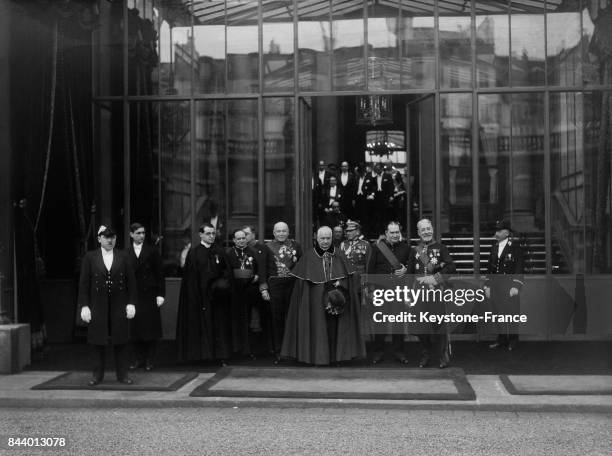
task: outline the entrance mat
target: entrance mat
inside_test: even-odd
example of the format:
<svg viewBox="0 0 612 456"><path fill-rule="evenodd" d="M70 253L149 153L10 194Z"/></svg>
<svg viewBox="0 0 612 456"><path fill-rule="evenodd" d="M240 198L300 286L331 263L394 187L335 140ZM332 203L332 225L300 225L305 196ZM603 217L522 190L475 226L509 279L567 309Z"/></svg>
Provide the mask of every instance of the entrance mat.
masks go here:
<svg viewBox="0 0 612 456"><path fill-rule="evenodd" d="M612 395L612 376L608 375L500 375L500 379L509 393L515 395Z"/></svg>
<svg viewBox="0 0 612 456"><path fill-rule="evenodd" d="M88 383L92 377L91 372L74 371L65 373L35 386L30 389L37 390L114 390L137 391L175 391L199 375L194 372L130 372L129 377L133 380L133 384L129 385L118 382L115 378L115 372L107 372L103 381L95 386L89 386Z"/></svg>
<svg viewBox="0 0 612 456"><path fill-rule="evenodd" d="M293 398L425 400L475 400L475 393L461 368L433 369L338 368L257 368L227 367L219 370L216 375L195 389L189 396L224 397Z"/></svg>

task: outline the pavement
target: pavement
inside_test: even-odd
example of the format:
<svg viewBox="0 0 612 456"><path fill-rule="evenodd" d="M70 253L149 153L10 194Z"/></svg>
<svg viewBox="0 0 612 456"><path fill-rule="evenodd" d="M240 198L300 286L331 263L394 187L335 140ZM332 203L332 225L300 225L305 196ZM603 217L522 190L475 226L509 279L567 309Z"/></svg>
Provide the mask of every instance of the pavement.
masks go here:
<svg viewBox="0 0 612 456"><path fill-rule="evenodd" d="M190 397L190 393L213 376L218 368L214 366L193 366L176 364L171 358L172 346L160 350L160 370L183 372L189 371L198 372L198 376L177 390L168 392L100 390L31 390L32 387L68 371L78 370L85 371L90 363L87 345L68 345L55 347L43 358L33 360L33 364L21 373L0 376L0 407L119 408L241 407L306 408L355 408L421 410L457 410L472 411L612 413L612 394L540 394L518 395L510 393L500 378L501 374L527 377L531 374L563 376L564 380L577 385L589 383L593 390L612 390L612 370L610 364L610 343L550 343L524 344L518 354L498 354L493 357L487 349L473 343L458 345L459 350L453 365L464 369L467 380L475 392L475 400L420 400L350 399L276 398L242 397ZM259 359L254 362L238 362L232 365L271 367L269 360ZM397 364L389 360L383 367L398 368ZM284 364L284 368L304 368L294 364ZM351 367L370 365L363 361Z"/></svg>
<svg viewBox="0 0 612 456"><path fill-rule="evenodd" d="M18 374L0 376L0 407L49 407L122 408L231 407L299 407L335 407L431 410L513 411L612 413L612 395L512 395L507 391L498 375L467 375L467 379L477 395L474 401L432 400L329 399L295 398L220 397L190 397L189 394L197 387L214 375L214 373L199 373L198 377L177 390L172 392L88 390L30 390L34 386L50 379L66 371L25 371ZM600 376L600 381L608 385L612 384L612 376ZM581 375L575 375L575 382L580 382Z"/></svg>

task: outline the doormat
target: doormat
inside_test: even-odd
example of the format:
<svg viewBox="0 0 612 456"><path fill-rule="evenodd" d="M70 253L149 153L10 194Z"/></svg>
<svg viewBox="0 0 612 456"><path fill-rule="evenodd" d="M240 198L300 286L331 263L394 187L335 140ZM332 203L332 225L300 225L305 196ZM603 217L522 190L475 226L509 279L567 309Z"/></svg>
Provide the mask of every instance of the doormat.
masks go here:
<svg viewBox="0 0 612 456"><path fill-rule="evenodd" d="M441 369L329 368L267 368L227 367L219 370L216 375L195 389L189 396L202 397L247 397L272 398L363 399L426 400L475 400L475 394L462 369L456 368Z"/></svg>
<svg viewBox="0 0 612 456"><path fill-rule="evenodd" d="M515 395L612 395L612 376L608 375L500 375L500 379L509 393Z"/></svg>
<svg viewBox="0 0 612 456"><path fill-rule="evenodd" d="M67 372L42 383L34 386L30 389L37 390L114 390L137 391L175 391L198 376L198 373L192 372L130 372L129 377L133 380L133 384L129 385L118 382L115 377L115 372L107 372L103 381L95 386L89 386L88 383L92 378L92 372L74 371L72 372Z"/></svg>

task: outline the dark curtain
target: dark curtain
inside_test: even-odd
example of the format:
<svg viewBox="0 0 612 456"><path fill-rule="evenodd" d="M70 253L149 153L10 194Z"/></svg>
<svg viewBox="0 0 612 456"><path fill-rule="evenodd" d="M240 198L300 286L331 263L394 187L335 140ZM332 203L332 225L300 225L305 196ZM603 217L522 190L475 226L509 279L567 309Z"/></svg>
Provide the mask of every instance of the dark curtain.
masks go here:
<svg viewBox="0 0 612 456"><path fill-rule="evenodd" d="M11 92L10 109L12 120L12 142L14 153L15 194L19 202L15 209L15 249L17 272L18 310L17 321L31 324L33 348L39 348L45 341L45 330L40 295L39 281L43 278L70 278L74 276L76 264L85 247L89 218L89 207L93 202L94 175L91 139L91 30L95 26L96 10L94 2L33 2L12 2L11 31Z"/></svg>

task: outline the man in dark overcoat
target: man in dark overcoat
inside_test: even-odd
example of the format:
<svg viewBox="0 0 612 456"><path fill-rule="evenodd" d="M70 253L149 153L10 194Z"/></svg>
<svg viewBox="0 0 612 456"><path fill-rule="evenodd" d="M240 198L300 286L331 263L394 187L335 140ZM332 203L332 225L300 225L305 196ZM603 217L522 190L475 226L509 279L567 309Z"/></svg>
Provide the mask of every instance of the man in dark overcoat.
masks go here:
<svg viewBox="0 0 612 456"><path fill-rule="evenodd" d="M199 229L200 243L191 249L187 255L179 298L176 336L179 360L188 361L217 360L224 367L231 354L231 318L229 302L229 270L223 248L215 244L216 230L210 223L203 223Z"/></svg>
<svg viewBox="0 0 612 456"><path fill-rule="evenodd" d="M94 346L96 356L94 362L93 377L89 382L90 387L100 383L104 377L106 346L111 344L114 349L116 376L119 382L127 384L134 383L127 375L128 365L126 348L129 341L129 320L136 315L137 287L135 275L125 253L114 249L116 242L116 233L112 227L102 225L98 231L98 240L102 248L87 252L82 261L79 284L78 303L82 320L88 324L88 342Z"/></svg>
<svg viewBox="0 0 612 456"><path fill-rule="evenodd" d="M520 293L524 284L523 278L524 268L524 257L522 247L510 237L512 232L510 221L504 219L496 223L495 242L492 246L488 259L487 270L487 280L484 287L486 297L490 299L492 310L497 314L518 314L520 309ZM516 324L505 324L498 324L499 333L496 341L489 345L490 349L507 348L510 352L517 347L518 337L518 329Z"/></svg>
<svg viewBox="0 0 612 456"><path fill-rule="evenodd" d="M146 231L143 225L139 223L131 223L130 228L131 243L127 250L128 259L135 273L138 287L138 296L139 312L131 322L131 335L134 346L135 356L131 368L144 367L148 372L152 369L157 341L162 338L162 329L160 307L164 304L165 288L165 280L163 275L162 260L156 248L145 244Z"/></svg>

